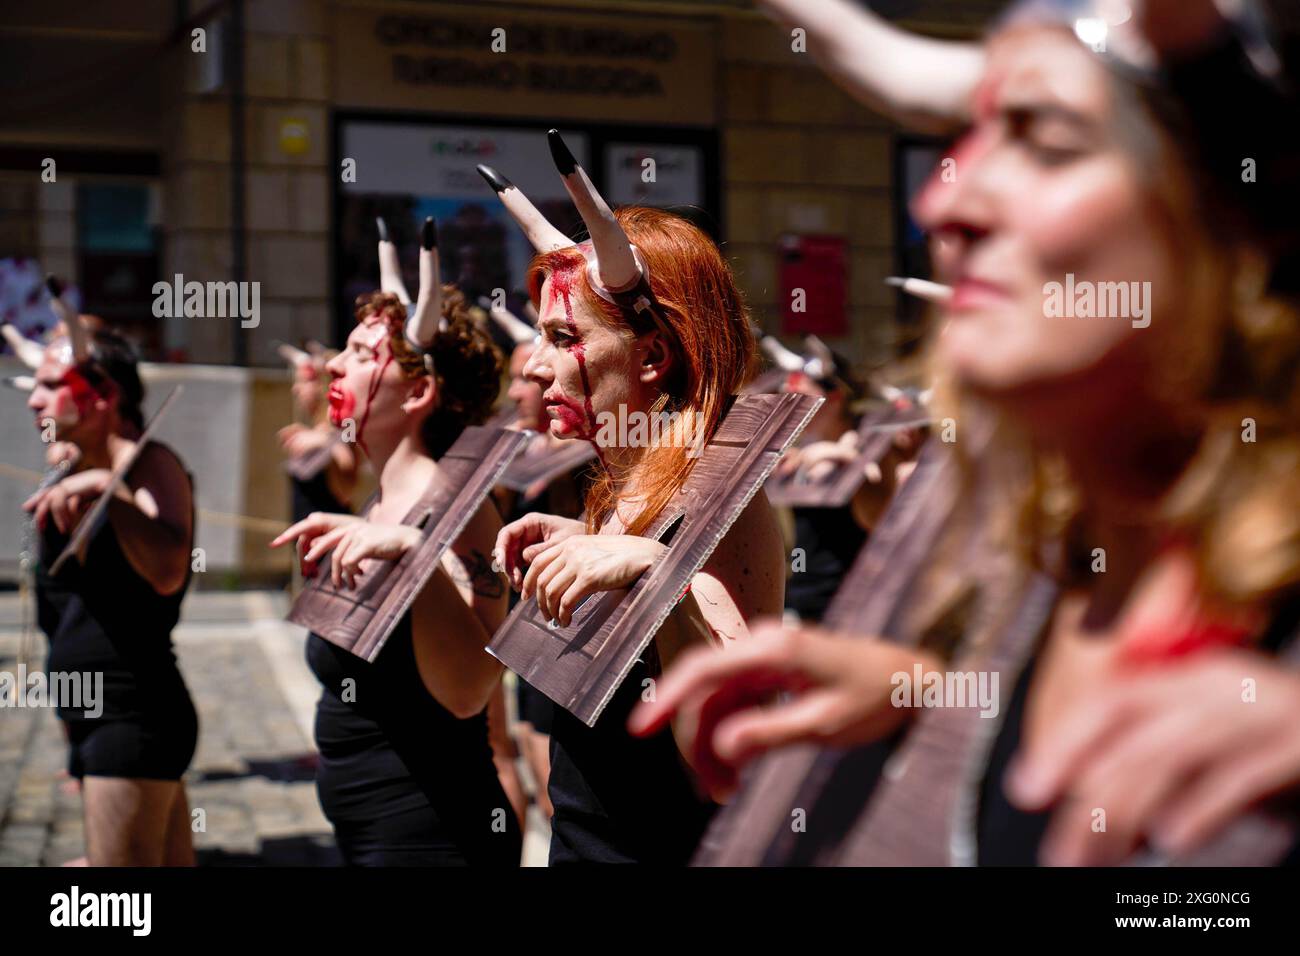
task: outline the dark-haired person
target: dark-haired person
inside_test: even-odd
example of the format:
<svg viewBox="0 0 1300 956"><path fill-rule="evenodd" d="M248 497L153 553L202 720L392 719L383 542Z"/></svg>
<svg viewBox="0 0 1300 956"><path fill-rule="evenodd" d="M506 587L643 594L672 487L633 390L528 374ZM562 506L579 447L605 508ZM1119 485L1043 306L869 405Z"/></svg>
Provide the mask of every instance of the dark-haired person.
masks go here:
<svg viewBox="0 0 1300 956"><path fill-rule="evenodd" d="M116 334L78 328L48 345L28 404L38 430L49 440L75 445L77 454L69 475L28 499L23 507L33 512L41 538L37 583L39 625L51 641L46 669L51 673L103 674L102 714L61 700L58 711L68 730L70 774L82 782L88 864L98 866L193 865L189 810L181 778L193 757L197 737L197 715L175 659L170 637L190 578L190 555L194 532L192 480L173 451L153 440L143 449L91 534L84 558L71 558L54 577L48 571L89 507L105 492L111 472L134 451L142 430L141 402L144 394L132 348Z"/></svg>
<svg viewBox="0 0 1300 956"><path fill-rule="evenodd" d="M495 552L525 597L535 597L543 613L565 626L585 596L629 586L663 554L667 544L642 536L691 471L690 443L683 434L668 435L654 446L597 442L598 423L611 415L675 413L710 436L756 365L756 350L748 315L728 266L713 242L691 222L661 210L634 206L611 212L555 132L550 132L552 155L593 239L577 245L544 220L519 190L492 169L479 168L539 251L528 272L528 291L539 313L540 339L522 374L540 387L552 437L596 443L601 465L586 498L585 521L533 513L503 528ZM552 725L552 863L637 862L679 865L687 860L717 807L699 793L672 733L637 741L625 731L626 716L675 649L690 643L743 644L751 616L780 612L784 576L781 538L772 510L760 490L738 517L653 641L619 687L594 728L557 706Z"/></svg>
<svg viewBox="0 0 1300 956"><path fill-rule="evenodd" d="M518 865L521 846L518 823L500 783L490 747L485 709L499 684L501 667L483 648L506 614L505 580L491 570L491 551L501 521L489 500L473 515L372 664L312 634L308 640L307 659L323 686L316 714L317 792L347 864L365 866ZM404 520L432 484L444 480L437 461L466 426L486 420L499 388L501 353L467 313L462 294L422 269L421 297L410 319L397 292L377 292L357 300L356 323L342 352L328 362L330 417L335 425L355 424L355 443L376 470L379 488L373 503L358 516L317 513L285 530L271 545L297 541L306 575L329 553L333 579L351 586L375 561L396 560L419 541L419 529ZM426 226L423 257L433 254L432 224Z"/></svg>
<svg viewBox="0 0 1300 956"><path fill-rule="evenodd" d="M837 506L795 505L788 508L793 547L785 601L786 619L815 623L819 621L896 490L900 479L910 472L911 457L920 444L919 432L909 428L896 431L888 452L869 469L857 491L845 504ZM855 406L866 390L848 368L848 362L812 335L807 339L814 352L805 356L787 349L773 336L765 336L760 344L785 378L779 380L779 389L823 398L823 403L801 434L796 446L787 451L774 470L774 476L794 475L815 481L860 458L861 437ZM899 391L894 401L913 403Z"/></svg>
<svg viewBox="0 0 1300 956"><path fill-rule="evenodd" d="M1296 863L1300 782L1300 429L1300 227L1300 135L1295 124L1300 24L1293 4L1243 3L1226 22L1229 5L1187 0L1136 5L1124 24L1107 23L1099 6L1031 1L1015 5L977 52L983 73L964 106L974 123L953 150L960 173L952 183L933 178L914 206L931 237L939 275L954 286L931 350L953 413L978 408L998 426L979 463L999 469L981 520L1001 594L952 650L767 625L735 656L684 658L632 721L645 734L678 712L711 714L695 742L712 793L733 788L738 768L765 750L799 742L893 749L900 732L909 757L860 785L872 815L853 830L858 862L1086 865L1155 860L1201 862L1238 858L1248 836L1233 826L1252 813L1270 816L1249 860ZM943 674L999 673L1002 697L993 711L900 707L898 675ZM1128 308L1065 312L1050 302L1067 285L1079 291L1126 287ZM930 563L976 581L987 568L962 564L962 550L941 546ZM1241 139L1248 136L1268 182L1242 180ZM923 746L922 724L946 729L946 749ZM757 706L753 690L791 692L776 706Z"/></svg>
<svg viewBox="0 0 1300 956"><path fill-rule="evenodd" d="M348 443L338 440L338 432L329 422L325 365L332 355L326 351L306 352L285 346L281 353L287 353L294 375L291 391L297 420L278 431L277 436L288 459L319 455L328 449L328 458L320 469L310 476L290 475L293 520L300 520L315 511L346 513L351 511L351 499L358 482L358 463L356 454Z"/></svg>

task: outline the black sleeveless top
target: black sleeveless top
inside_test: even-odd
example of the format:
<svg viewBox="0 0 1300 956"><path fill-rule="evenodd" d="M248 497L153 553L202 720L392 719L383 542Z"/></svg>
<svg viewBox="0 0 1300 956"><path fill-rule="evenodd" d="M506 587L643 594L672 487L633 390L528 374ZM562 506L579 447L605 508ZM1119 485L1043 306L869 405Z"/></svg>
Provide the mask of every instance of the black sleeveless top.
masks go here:
<svg viewBox="0 0 1300 956"><path fill-rule="evenodd" d="M1005 778L1020 744L1028 694L1041 654L1036 652L1018 678L1006 718L994 742L980 787L978 827L978 864L984 866L993 865L1038 866L1038 851L1052 817L1052 810L1026 812L1011 804L1005 792ZM1258 645L1261 649L1276 652L1293 638L1300 623L1300 603L1293 603L1276 615ZM1296 841L1280 866L1300 866L1300 841Z"/></svg>
<svg viewBox="0 0 1300 956"><path fill-rule="evenodd" d="M329 486L328 479L328 469L322 469L315 476L305 480L290 475L292 498L292 516L295 523L304 519L315 512L348 514L352 511L348 504L339 500Z"/></svg>
<svg viewBox="0 0 1300 956"><path fill-rule="evenodd" d="M551 866L566 863L650 863L680 866L689 862L718 806L698 794L670 732L665 731L650 738L633 738L626 729L626 721L641 696L645 679L659 674L653 644L627 675L593 729L561 707L554 707L551 742L551 772L548 792L554 808L550 854Z"/></svg>
<svg viewBox="0 0 1300 956"><path fill-rule="evenodd" d="M791 509L794 520L794 547L803 550L806 567L790 574L787 580L785 607L796 612L804 621L819 621L843 579L867 540L867 533L855 521L850 505L835 508L797 507Z"/></svg>
<svg viewBox="0 0 1300 956"><path fill-rule="evenodd" d="M54 578L47 571L68 542L68 536L58 531L53 520L47 520L40 538L39 560L35 570L38 624L49 639L48 672L102 672L104 676L104 712L97 720L167 720L177 707L191 708L190 699L179 671L170 637L193 573L175 593L163 596L136 572L121 549L106 509L91 532L84 565L74 557L68 559ZM83 719L83 710L59 711L60 718L69 721Z"/></svg>
<svg viewBox="0 0 1300 956"><path fill-rule="evenodd" d="M583 863L650 863L680 866L689 863L718 805L700 794L669 730L645 739L631 736L625 727L649 680L661 676L657 647L652 641L636 662L592 728L561 707L554 705L551 732L551 767L548 791L554 810L549 864ZM668 544L675 529L670 529L662 540Z"/></svg>
<svg viewBox="0 0 1300 956"><path fill-rule="evenodd" d="M488 737L486 712L461 720L430 695L419 674L411 634L410 612L399 623L372 664L311 633L307 643L307 661L324 688L317 707L315 733L319 754L317 785L323 811L332 822L365 821L430 806L448 837L471 864L517 865L520 840L517 821L499 782Z"/></svg>
<svg viewBox="0 0 1300 956"><path fill-rule="evenodd" d="M1005 792L1005 777L1020 746L1028 694L1041 657L1040 649L1032 654L1016 679L1010 703L1002 710L1005 716L995 735L979 782L976 827L977 866L1037 866L1039 849L1053 815L1053 809L1035 812L1025 812L1011 803ZM818 839L804 842L812 849L841 833L852 824L852 815L867 805L884 772L888 758L905 738L909 728L905 726L888 738L852 751L835 772L846 788L852 788L859 799L845 803L851 816L841 819L818 808L816 814L821 828ZM1284 644L1300 623L1300 604L1279 614L1258 646L1275 651ZM1295 843L1282 865L1300 865L1300 842ZM811 861L795 854L789 861L792 865L805 865ZM828 801L834 797L827 786Z"/></svg>

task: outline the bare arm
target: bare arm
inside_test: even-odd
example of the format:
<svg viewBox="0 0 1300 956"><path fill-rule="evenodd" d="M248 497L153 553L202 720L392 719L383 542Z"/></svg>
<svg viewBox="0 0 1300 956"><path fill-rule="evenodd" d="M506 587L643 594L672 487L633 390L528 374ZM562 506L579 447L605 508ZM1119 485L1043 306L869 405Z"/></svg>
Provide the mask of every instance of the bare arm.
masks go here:
<svg viewBox="0 0 1300 956"><path fill-rule="evenodd" d="M192 529L192 494L190 482L178 460L162 448L151 445L144 450L127 480L121 484L108 506L107 513L122 551L135 571L161 595L171 595L182 587L186 578Z"/></svg>
<svg viewBox="0 0 1300 956"><path fill-rule="evenodd" d="M432 696L462 720L483 711L500 679L501 665L483 649L505 618L508 604L505 576L491 570L491 553L500 524L494 505L486 500L460 537L446 553L440 566L415 602L412 623L416 658L422 680Z"/></svg>
<svg viewBox="0 0 1300 956"><path fill-rule="evenodd" d="M784 546L774 513L761 489L738 518L704 566L692 579L690 590L666 621L655 638L662 666L665 672L684 649L706 643L724 649L736 646L749 634L749 622L763 616L780 615L784 601ZM674 722L674 737L684 755L689 758L685 744L691 737L689 733L683 733Z"/></svg>
<svg viewBox="0 0 1300 956"><path fill-rule="evenodd" d="M984 68L984 55L979 43L945 41L912 35L895 27L867 9L843 0L757 0L757 6L788 29L802 28L807 32L808 51L833 80L860 102L910 128L928 132L949 132L968 118L971 98Z"/></svg>

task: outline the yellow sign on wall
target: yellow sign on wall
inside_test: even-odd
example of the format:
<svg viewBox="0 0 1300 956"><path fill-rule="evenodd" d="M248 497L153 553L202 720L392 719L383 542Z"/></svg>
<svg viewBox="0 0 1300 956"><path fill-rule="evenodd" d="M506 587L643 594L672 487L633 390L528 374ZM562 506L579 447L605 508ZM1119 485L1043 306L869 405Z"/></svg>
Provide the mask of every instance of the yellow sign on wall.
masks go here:
<svg viewBox="0 0 1300 956"><path fill-rule="evenodd" d="M281 120L279 130L279 149L285 154L291 156L301 156L306 154L310 148L310 134L308 120L301 118L289 117Z"/></svg>
<svg viewBox="0 0 1300 956"><path fill-rule="evenodd" d="M336 99L339 106L485 115L534 116L551 121L567 117L586 120L710 125L715 122L716 27L707 22L677 18L605 17L567 13L560 15L531 10L468 11L463 7L420 6L416 12L380 7L351 7L341 4L334 8Z"/></svg>

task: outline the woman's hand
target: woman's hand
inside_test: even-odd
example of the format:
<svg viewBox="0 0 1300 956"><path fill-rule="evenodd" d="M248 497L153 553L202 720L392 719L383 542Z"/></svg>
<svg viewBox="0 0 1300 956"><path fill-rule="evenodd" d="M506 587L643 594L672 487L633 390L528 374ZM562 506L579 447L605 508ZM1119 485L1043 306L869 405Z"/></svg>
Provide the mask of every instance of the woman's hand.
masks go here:
<svg viewBox="0 0 1300 956"><path fill-rule="evenodd" d="M570 623L573 611L589 595L599 591L609 591L629 586L667 550L667 546L652 539L629 535L581 535L568 536L536 554L522 583L521 592L525 600L535 595L542 615L564 627Z"/></svg>
<svg viewBox="0 0 1300 956"><path fill-rule="evenodd" d="M790 628L769 620L752 628L750 636L725 650L697 649L686 654L659 682L653 701L640 703L629 719L629 730L640 737L655 733L677 714L681 717L675 727L679 745L688 755L704 786L718 799L735 789L739 767L768 750L804 741L834 746L862 744L882 738L901 723L908 711L891 703L897 673L912 677L914 664L932 667L914 651L874 639L840 636L811 627ZM789 692L790 698L772 703L777 691Z"/></svg>
<svg viewBox="0 0 1300 956"><path fill-rule="evenodd" d="M857 433L852 431L844 433L839 440L815 442L801 449L797 468L804 480L815 483L827 477L842 465L855 461L859 454Z"/></svg>
<svg viewBox="0 0 1300 956"><path fill-rule="evenodd" d="M353 588L357 577L362 573L361 563L366 560L398 560L410 549L419 543L421 536L419 529L409 525L387 525L368 522L356 516L316 512L289 528L270 543L272 548L297 540L304 576L315 574L317 561L331 549L331 581L335 587Z"/></svg>
<svg viewBox="0 0 1300 956"><path fill-rule="evenodd" d="M1183 855L1199 847L1254 804L1300 784L1300 674L1255 651L1218 649L1199 652L1180 662L1145 667L1117 676L1098 693L1085 695L1048 728L1024 742L1006 781L1007 795L1022 809L1032 811L1057 806L1039 855L1044 863L1059 865L1113 865L1124 860L1145 841L1172 855ZM1105 819L1105 831L1094 830L1096 819Z"/></svg>
<svg viewBox="0 0 1300 956"><path fill-rule="evenodd" d="M103 494L112 476L109 469L97 468L75 473L34 494L23 503L23 510L33 512L37 526L43 530L47 517L52 517L58 530L66 535L74 529L96 498Z"/></svg>
<svg viewBox="0 0 1300 956"><path fill-rule="evenodd" d="M293 423L279 430L278 437L284 452L291 458L299 457L327 446L332 440L332 435L327 431L297 423Z"/></svg>
<svg viewBox="0 0 1300 956"><path fill-rule="evenodd" d="M517 591L522 588L524 576L523 565L532 562L536 556L546 549L565 539L585 532L585 526L582 521L533 512L503 527L498 534L493 551L493 558L496 566L508 575L511 584Z"/></svg>

